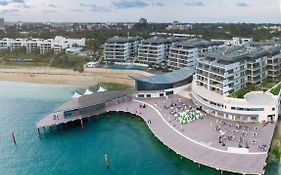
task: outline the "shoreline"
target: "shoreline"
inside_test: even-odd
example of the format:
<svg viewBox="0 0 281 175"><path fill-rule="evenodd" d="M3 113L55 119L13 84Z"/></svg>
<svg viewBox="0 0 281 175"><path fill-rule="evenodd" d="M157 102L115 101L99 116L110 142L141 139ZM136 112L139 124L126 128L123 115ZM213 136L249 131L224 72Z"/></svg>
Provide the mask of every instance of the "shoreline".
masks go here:
<svg viewBox="0 0 281 175"><path fill-rule="evenodd" d="M47 67L0 67L0 81L5 81L22 82L33 83L52 84L86 86L93 86L99 83L113 83L124 84L130 86L135 86L134 81L128 77L129 75L138 76L147 76L152 74L143 71L135 70L116 70L96 68L86 69L84 73L75 72L72 70L55 68Z"/></svg>

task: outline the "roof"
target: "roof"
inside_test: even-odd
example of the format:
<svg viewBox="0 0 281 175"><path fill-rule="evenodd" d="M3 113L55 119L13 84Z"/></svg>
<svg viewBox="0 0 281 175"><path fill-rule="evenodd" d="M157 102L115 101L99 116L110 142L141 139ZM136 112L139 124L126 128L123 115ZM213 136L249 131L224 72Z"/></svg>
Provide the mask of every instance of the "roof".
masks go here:
<svg viewBox="0 0 281 175"><path fill-rule="evenodd" d="M211 46L217 46L225 44L223 43L225 42L217 41L213 41L197 40L190 40L186 41L178 42L174 43L172 47L176 48L180 47L181 48L188 48L186 49L193 48L205 48Z"/></svg>
<svg viewBox="0 0 281 175"><path fill-rule="evenodd" d="M180 41L184 39L176 37L174 37L164 38L156 36L145 40L143 40L141 44L146 44L144 45L151 44L167 44Z"/></svg>
<svg viewBox="0 0 281 175"><path fill-rule="evenodd" d="M125 37L113 36L115 37L110 38L105 42L108 43L124 43L133 42L139 40L141 40L141 37L127 37L129 38Z"/></svg>
<svg viewBox="0 0 281 175"><path fill-rule="evenodd" d="M123 97L130 94L130 92L128 91L107 91L105 92L96 92L90 95L84 95L78 98L72 99L63 104L56 109L55 108L55 112L73 110L95 105L105 103L108 101L118 98Z"/></svg>
<svg viewBox="0 0 281 175"><path fill-rule="evenodd" d="M231 64L237 62L245 60L254 60L269 55L273 56L279 54L280 52L280 47L274 46L276 47L246 47L236 46L238 47L224 48L218 49L214 51L208 52L204 54L206 56L202 59L199 60L202 61L211 61L214 63L219 63L223 65Z"/></svg>
<svg viewBox="0 0 281 175"><path fill-rule="evenodd" d="M195 68L186 67L170 73L163 74L146 77L140 76L131 76L129 77L137 81L145 82L153 84L171 84L179 82L187 79L191 77L195 72Z"/></svg>

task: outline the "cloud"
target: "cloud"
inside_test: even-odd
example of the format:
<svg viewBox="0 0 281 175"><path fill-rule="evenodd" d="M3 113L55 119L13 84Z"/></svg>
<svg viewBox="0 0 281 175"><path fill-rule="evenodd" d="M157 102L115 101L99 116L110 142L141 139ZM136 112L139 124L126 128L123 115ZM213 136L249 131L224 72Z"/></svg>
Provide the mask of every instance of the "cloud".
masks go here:
<svg viewBox="0 0 281 175"><path fill-rule="evenodd" d="M13 0L10 2L17 3L24 3L24 0Z"/></svg>
<svg viewBox="0 0 281 175"><path fill-rule="evenodd" d="M165 4L160 2L156 2L154 3L155 2L151 3L153 6L165 6Z"/></svg>
<svg viewBox="0 0 281 175"><path fill-rule="evenodd" d="M249 7L250 5L246 3L240 2L242 3L237 3L237 6L240 7Z"/></svg>
<svg viewBox="0 0 281 175"><path fill-rule="evenodd" d="M0 6L5 6L9 5L9 2L7 1L0 1Z"/></svg>
<svg viewBox="0 0 281 175"><path fill-rule="evenodd" d="M43 9L43 13L56 13L60 11L56 10L49 10L45 9L44 11Z"/></svg>
<svg viewBox="0 0 281 175"><path fill-rule="evenodd" d="M121 9L136 8L143 8L148 6L150 5L144 2L145 1L135 0L131 1L125 0L119 0L121 1L113 2L112 3L113 7L116 9Z"/></svg>
<svg viewBox="0 0 281 175"><path fill-rule="evenodd" d="M84 10L82 9L70 9L71 12L84 12Z"/></svg>
<svg viewBox="0 0 281 175"><path fill-rule="evenodd" d="M186 2L185 5L190 6L195 6L200 7L201 6L202 7L206 5L201 2Z"/></svg>
<svg viewBox="0 0 281 175"><path fill-rule="evenodd" d="M20 12L20 10L16 9L3 9L5 10L1 10L0 13L1 14L12 14Z"/></svg>
<svg viewBox="0 0 281 175"><path fill-rule="evenodd" d="M58 8L58 6L53 4L49 4L48 6L52 8Z"/></svg>
<svg viewBox="0 0 281 175"><path fill-rule="evenodd" d="M94 4L90 4L80 3L80 6L83 7L88 8L90 11L95 12L110 12L111 10L109 8L101 6L97 6Z"/></svg>

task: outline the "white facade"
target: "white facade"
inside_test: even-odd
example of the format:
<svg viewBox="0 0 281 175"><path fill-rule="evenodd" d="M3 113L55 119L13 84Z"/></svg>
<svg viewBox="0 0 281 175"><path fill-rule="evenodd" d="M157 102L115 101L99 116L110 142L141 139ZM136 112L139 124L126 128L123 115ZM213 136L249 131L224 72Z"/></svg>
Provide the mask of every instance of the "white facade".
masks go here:
<svg viewBox="0 0 281 175"><path fill-rule="evenodd" d="M43 40L44 39L33 38L35 39L29 40L27 41L26 48L26 53L31 53L35 51L36 49L40 49L41 44L42 46Z"/></svg>
<svg viewBox="0 0 281 175"><path fill-rule="evenodd" d="M196 84L196 82L193 82L192 87L192 98L195 104L196 104L203 110L212 115L222 118L232 120L248 122L262 122L260 123L266 122L277 121L279 112L279 105L280 97L272 94L268 92L251 92L245 95L244 99L226 97L218 94L214 92L210 91L203 87Z"/></svg>
<svg viewBox="0 0 281 175"><path fill-rule="evenodd" d="M52 50L56 53L60 52L67 48L84 47L85 45L85 38L79 39L67 39L63 37L59 36L58 36L54 38L56 39L49 39L45 40L36 38L29 40L21 38L14 39L4 38L0 41L0 50L5 49L9 49L12 51L19 48L26 48L26 53L31 53L37 49L40 49L40 54L44 54L49 52Z"/></svg>
<svg viewBox="0 0 281 175"><path fill-rule="evenodd" d="M233 92L237 91L242 88L246 86L246 84L260 84L267 78L269 73L272 72L272 68L267 65L268 60L274 58L278 58L273 67L280 72L280 48L276 47L266 48L252 48L250 49L246 47L233 47L226 49L218 50L218 52L206 53L204 58L200 58L198 61L198 64L196 68L196 75L194 80L196 81L197 85L205 87L207 90L216 92L218 94L226 96Z"/></svg>
<svg viewBox="0 0 281 175"><path fill-rule="evenodd" d="M10 48L11 46L11 42L12 44L13 39L7 38L2 38L4 39L0 40L0 50L5 50Z"/></svg>
<svg viewBox="0 0 281 175"><path fill-rule="evenodd" d="M210 42L206 41L190 40L192 41L177 42L172 44L172 45L169 50L169 57L168 55L170 69L175 70L180 69L186 67L195 67L197 64L197 59L202 58L204 53L210 51L216 50L218 47L223 45L225 43L221 42Z"/></svg>
<svg viewBox="0 0 281 175"><path fill-rule="evenodd" d="M107 40L104 46L104 60L110 62L119 62L123 63L132 61L137 55L138 51L138 47L140 42L140 38L139 37L131 38L127 38L115 36L116 37L111 38Z"/></svg>
<svg viewBox="0 0 281 175"><path fill-rule="evenodd" d="M253 38L249 38L237 37L233 37L232 44L232 45L237 46L243 46L249 43L253 42Z"/></svg>
<svg viewBox="0 0 281 175"><path fill-rule="evenodd" d="M205 57L198 60L198 64L196 68L196 73L194 76L192 86L192 93L193 101L205 111L213 115L226 119L250 122L254 121L257 122L266 122L277 121L280 107L280 94L275 96L269 92L251 92L245 95L243 99L226 97L231 93L239 90L249 84L257 85L263 82L268 77L269 73L273 69L269 69L267 65L268 60L273 60L278 59L271 65L280 65L280 47L258 47L256 48L243 46L245 47L234 47L205 54Z"/></svg>
<svg viewBox="0 0 281 175"><path fill-rule="evenodd" d="M13 51L20 48L26 47L27 41L26 39L18 38L17 38L11 42L10 50Z"/></svg>
<svg viewBox="0 0 281 175"><path fill-rule="evenodd" d="M143 40L139 46L138 55L138 57L139 63L149 65L155 66L165 60L168 60L168 55L171 44L181 40L178 38L170 38L166 39L157 37L155 37L145 40Z"/></svg>

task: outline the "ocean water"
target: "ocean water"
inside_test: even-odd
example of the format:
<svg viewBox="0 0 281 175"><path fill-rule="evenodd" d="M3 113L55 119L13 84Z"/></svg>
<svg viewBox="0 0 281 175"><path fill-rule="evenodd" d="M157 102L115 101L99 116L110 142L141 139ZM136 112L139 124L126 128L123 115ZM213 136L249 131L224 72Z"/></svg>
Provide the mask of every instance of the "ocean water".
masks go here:
<svg viewBox="0 0 281 175"><path fill-rule="evenodd" d="M119 115L115 114L106 114L98 120L93 120L89 123L85 123L84 128L77 127L71 128L62 128L52 133L46 131L44 135L39 136L35 127L35 122L57 106L70 98L73 91L78 87L7 82L0 82L0 175L7 175L79 175L160 175L164 174L171 175L218 175L221 173L213 169L202 166L199 169L195 163L185 159L181 160L179 156L172 151L170 151L155 138L143 121L135 118L132 119L124 114ZM110 168L106 169L104 154L108 154ZM13 145L11 133L15 131L17 145Z"/></svg>

